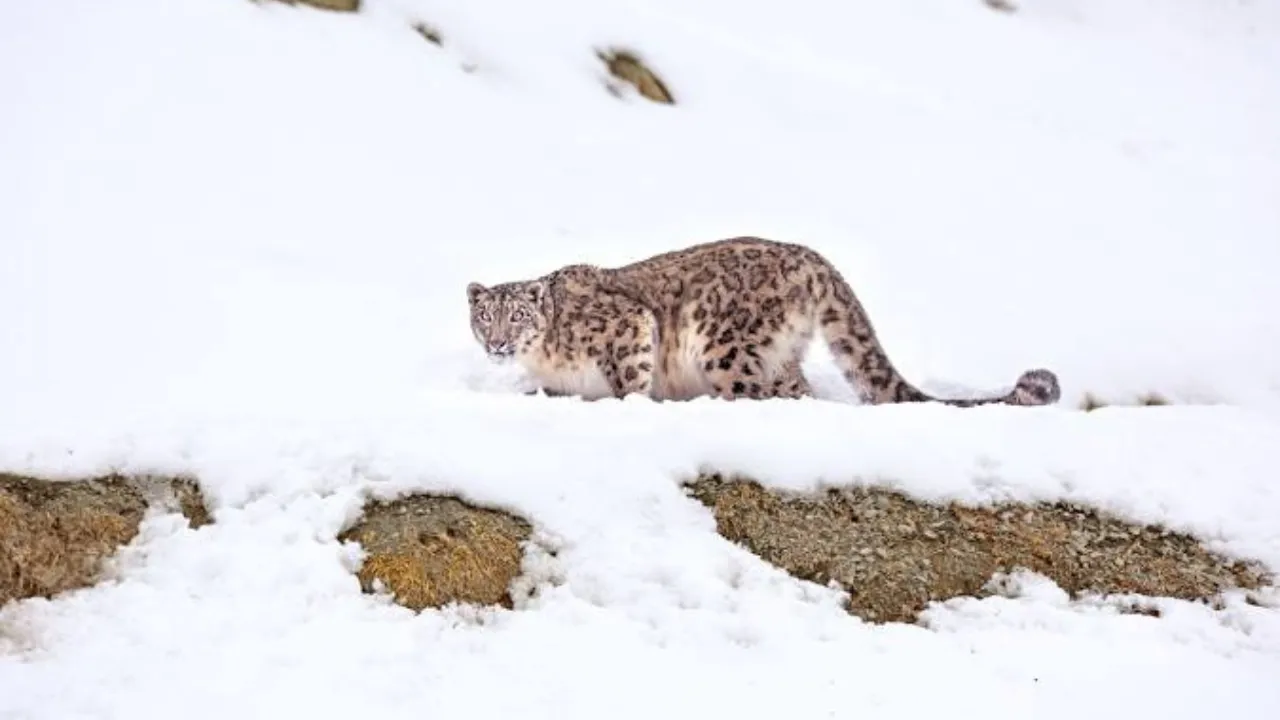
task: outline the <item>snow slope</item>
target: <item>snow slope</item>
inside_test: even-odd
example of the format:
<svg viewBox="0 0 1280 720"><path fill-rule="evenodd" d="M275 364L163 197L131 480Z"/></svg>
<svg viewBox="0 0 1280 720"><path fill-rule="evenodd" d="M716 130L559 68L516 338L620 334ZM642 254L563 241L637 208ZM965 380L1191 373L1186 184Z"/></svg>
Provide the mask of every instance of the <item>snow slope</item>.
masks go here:
<svg viewBox="0 0 1280 720"><path fill-rule="evenodd" d="M679 491L679 478L707 465L794 489L864 479L935 499L1071 498L1202 534L1213 546L1280 564L1280 325L1273 274L1280 256L1280 13L1273 4L1195 0L1029 0L1012 16L969 2L872 3L572 0L370 0L356 17L236 0L51 0L0 5L0 361L0 470L59 475L117 469L197 472L218 522L194 532L175 516L155 516L120 559L116 580L90 590L0 608L0 718L188 717L502 715L550 718L679 714L915 717L928 712L1006 717L1274 715L1280 708L1280 616L1233 596L1222 611L1169 601L1160 620L1067 601L1031 577L1020 597L957 601L929 610L927 627L865 625L840 611L836 592L797 582L716 536L711 515ZM531 399L481 357L467 330L463 285L534 275L573 261L618 264L690 242L748 233L809 243L836 262L859 291L899 368L928 388L953 393L1000 390L1027 366L1051 366L1064 382L1063 404L1050 408L858 407L847 402L681 403ZM333 539L367 495L443 489L527 514L561 553L530 570L550 586L512 613L455 609L416 615L361 593L350 571L357 558ZM593 47L633 45L666 77L679 103L672 108L608 95ZM1126 404L1154 391L1183 406L1076 412L1085 392ZM810 367L832 400L851 399L821 356ZM442 31L444 47L428 44L407 26L422 19Z"/></svg>

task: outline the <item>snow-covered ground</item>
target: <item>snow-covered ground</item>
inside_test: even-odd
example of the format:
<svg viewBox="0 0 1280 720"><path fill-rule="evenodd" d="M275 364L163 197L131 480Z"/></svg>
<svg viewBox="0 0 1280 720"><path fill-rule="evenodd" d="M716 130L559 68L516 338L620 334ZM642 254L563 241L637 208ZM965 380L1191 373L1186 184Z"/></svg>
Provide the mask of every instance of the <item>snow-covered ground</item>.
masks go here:
<svg viewBox="0 0 1280 720"><path fill-rule="evenodd" d="M1280 285L1280 5L1206 0L1024 0L1008 15L974 0L919 0L913 3L734 0L370 0L356 17L242 0L0 2L0 470L52 475L155 470L198 473L218 522L192 532L178 516L156 516L120 558L115 580L93 589L0 608L0 718L439 717L858 717L1184 717L1280 715L1280 612L1230 598L1224 610L1170 601L1159 619L1064 600L1054 586L1028 579L1022 597L956 601L929 610L926 626L870 626L842 612L837 592L798 582L717 536L710 513L678 490L679 479L705 465L797 489L864 478L932 499L1072 498L1200 534L1213 546L1280 565ZM520 396L515 379L486 364L468 331L464 284L529 277L571 262L615 263L737 233L809 243L836 262L858 290L899 368L928 388L950 392L1002 390L1025 367L1050 366L1064 382L1062 405L1048 408L859 407L847 402L580 401ZM529 569L548 589L514 611L408 611L358 591L352 550L333 541L367 495L417 490L447 490L528 515L560 554ZM617 43L634 47L665 77L677 106L611 97L593 49ZM1154 391L1177 406L1076 411L1084 393L1125 404ZM810 368L832 400L851 400L820 354ZM421 20L439 29L445 45L430 45L408 27Z"/></svg>

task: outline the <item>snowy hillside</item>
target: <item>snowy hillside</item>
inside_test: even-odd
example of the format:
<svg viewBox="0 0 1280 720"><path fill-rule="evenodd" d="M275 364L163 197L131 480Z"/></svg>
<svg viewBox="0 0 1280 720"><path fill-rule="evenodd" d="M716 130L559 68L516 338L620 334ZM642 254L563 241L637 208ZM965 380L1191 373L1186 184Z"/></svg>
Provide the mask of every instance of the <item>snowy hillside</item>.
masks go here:
<svg viewBox="0 0 1280 720"><path fill-rule="evenodd" d="M1206 0L1015 0L1016 13L995 12L980 0L772 3L761 0L366 0L357 15L243 0L0 2L0 471L67 477L110 470L196 474L218 522L195 531L171 515L150 520L123 560L120 580L49 601L27 600L0 608L0 719L96 717L538 717L1077 717L1280 715L1280 613L1233 598L1223 610L1172 601L1158 620L1068 603L1053 587L1032 586L1021 599L960 600L930 610L930 626L865 624L841 611L837 592L797 581L716 535L713 519L677 483L704 466L789 489L878 479L927 500L1071 499L1198 534L1212 547L1280 565L1280 285L1280 5ZM573 261L610 265L733 234L807 243L832 260L856 288L899 370L928 389L956 394L1002 390L1026 367L1051 367L1064 384L1061 404L1046 408L858 407L824 357L809 368L830 401L649 403L524 397L517 379L488 364L469 333L464 285L536 276ZM516 611L408 611L359 592L337 534L367 495L444 490L523 513L561 547L549 592ZM634 47L676 96L672 106L609 93L596 49ZM1174 406L1079 411L1086 394L1122 406L1154 392ZM438 46L411 29L421 21L441 33Z"/></svg>

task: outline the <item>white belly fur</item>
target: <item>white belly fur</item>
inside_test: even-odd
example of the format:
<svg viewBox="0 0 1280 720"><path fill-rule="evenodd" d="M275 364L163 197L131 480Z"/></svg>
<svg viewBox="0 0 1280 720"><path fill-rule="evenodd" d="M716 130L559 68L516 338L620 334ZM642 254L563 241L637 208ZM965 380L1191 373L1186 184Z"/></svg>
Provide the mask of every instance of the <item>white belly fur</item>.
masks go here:
<svg viewBox="0 0 1280 720"><path fill-rule="evenodd" d="M669 372L661 379L662 395L664 399L685 400L700 396L710 391L710 385L706 379L702 366L702 360L699 354L703 340L699 339L691 326L685 325L679 336L675 357L671 358L667 366Z"/></svg>
<svg viewBox="0 0 1280 720"><path fill-rule="evenodd" d="M698 336L694 322L688 320L682 324L675 355L669 364L669 374L660 381L665 399L684 400L712 393L713 389L703 369L706 359L701 353L707 339ZM787 362L796 355L797 350L805 350L812 337L812 325L801 318L793 323L792 334L776 336L771 348L759 350L764 380L771 379L783 371Z"/></svg>
<svg viewBox="0 0 1280 720"><path fill-rule="evenodd" d="M553 369L542 367L529 369L540 386L551 392L580 396L586 399L601 399L613 396L613 390L601 370L592 363L574 367L559 369Z"/></svg>

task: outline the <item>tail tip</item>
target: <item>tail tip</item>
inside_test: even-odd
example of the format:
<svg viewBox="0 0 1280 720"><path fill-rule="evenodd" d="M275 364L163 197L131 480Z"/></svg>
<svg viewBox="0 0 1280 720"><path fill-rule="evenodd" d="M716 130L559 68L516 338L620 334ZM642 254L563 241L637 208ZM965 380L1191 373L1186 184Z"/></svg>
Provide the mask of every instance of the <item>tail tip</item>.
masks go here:
<svg viewBox="0 0 1280 720"><path fill-rule="evenodd" d="M1037 368L1026 371L1019 376L1012 394L1014 402L1013 404L1034 406L1056 404L1062 396L1059 381L1055 373L1047 369Z"/></svg>

